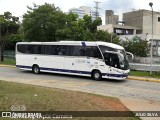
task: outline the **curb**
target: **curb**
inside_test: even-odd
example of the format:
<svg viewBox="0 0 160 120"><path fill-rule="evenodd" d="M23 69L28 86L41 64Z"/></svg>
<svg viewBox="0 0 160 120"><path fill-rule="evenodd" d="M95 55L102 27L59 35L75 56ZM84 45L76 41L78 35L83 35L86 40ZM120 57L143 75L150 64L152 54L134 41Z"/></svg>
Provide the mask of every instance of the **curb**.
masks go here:
<svg viewBox="0 0 160 120"><path fill-rule="evenodd" d="M160 79L152 78L139 77L135 76L128 76L128 78L126 79L131 80L136 80L141 81L154 82L160 83Z"/></svg>
<svg viewBox="0 0 160 120"><path fill-rule="evenodd" d="M16 68L16 66L12 65L8 65L0 64L0 67L12 68Z"/></svg>
<svg viewBox="0 0 160 120"><path fill-rule="evenodd" d="M128 76L127 80L136 80L141 81L154 82L160 83L160 79L152 78L141 77L135 76ZM16 68L16 66L12 65L8 65L0 64L0 67L12 68Z"/></svg>

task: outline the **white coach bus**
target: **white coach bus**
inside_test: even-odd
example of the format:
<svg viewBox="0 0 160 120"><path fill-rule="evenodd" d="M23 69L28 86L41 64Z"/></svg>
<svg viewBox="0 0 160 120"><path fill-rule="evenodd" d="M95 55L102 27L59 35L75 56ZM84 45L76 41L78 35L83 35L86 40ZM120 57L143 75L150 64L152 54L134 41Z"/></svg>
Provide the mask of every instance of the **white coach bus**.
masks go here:
<svg viewBox="0 0 160 120"><path fill-rule="evenodd" d="M18 42L16 45L16 64L17 68L24 70L30 70L37 74L41 72L47 72L58 73L76 75L86 76L90 76L94 79L96 80L100 80L101 78L118 79L123 79L127 78L129 71L129 66L128 62L126 58L126 53L123 47L120 46L112 43L102 42L94 42L74 41L62 41L58 42Z"/></svg>

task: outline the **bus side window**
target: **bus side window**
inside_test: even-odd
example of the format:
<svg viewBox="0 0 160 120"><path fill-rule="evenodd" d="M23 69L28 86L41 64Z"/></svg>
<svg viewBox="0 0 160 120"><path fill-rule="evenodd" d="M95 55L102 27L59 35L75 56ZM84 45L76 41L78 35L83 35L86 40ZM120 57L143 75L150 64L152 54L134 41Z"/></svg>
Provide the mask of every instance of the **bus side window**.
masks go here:
<svg viewBox="0 0 160 120"><path fill-rule="evenodd" d="M45 51L45 54L52 55L56 55L56 50L55 52L56 46L54 45L45 45L45 49L44 47Z"/></svg>
<svg viewBox="0 0 160 120"><path fill-rule="evenodd" d="M85 56L85 50L83 46L70 46L70 56Z"/></svg>
<svg viewBox="0 0 160 120"><path fill-rule="evenodd" d="M33 49L32 52L34 54L42 54L41 51L41 46L39 45L33 45L32 48Z"/></svg>
<svg viewBox="0 0 160 120"><path fill-rule="evenodd" d="M19 44L17 46L17 51L21 53L26 53L26 52L28 48L28 46L27 45Z"/></svg>
<svg viewBox="0 0 160 120"><path fill-rule="evenodd" d="M65 48L65 55L68 56L69 56L70 52L70 48L71 46L66 45Z"/></svg>
<svg viewBox="0 0 160 120"><path fill-rule="evenodd" d="M89 57L93 57L94 56L93 51L91 47L92 46L87 46L86 49L86 56Z"/></svg>
<svg viewBox="0 0 160 120"><path fill-rule="evenodd" d="M66 55L66 50L67 46L63 45L58 45L56 49L57 51L55 52L59 55Z"/></svg>
<svg viewBox="0 0 160 120"><path fill-rule="evenodd" d="M33 45L27 45L28 47L26 51L26 53L31 54L33 54Z"/></svg>
<svg viewBox="0 0 160 120"><path fill-rule="evenodd" d="M97 46L93 46L92 48L94 55L95 59L96 58L102 59L102 56L100 51L98 47Z"/></svg>
<svg viewBox="0 0 160 120"><path fill-rule="evenodd" d="M97 46L87 46L86 49L86 56L91 57L102 59L102 56Z"/></svg>

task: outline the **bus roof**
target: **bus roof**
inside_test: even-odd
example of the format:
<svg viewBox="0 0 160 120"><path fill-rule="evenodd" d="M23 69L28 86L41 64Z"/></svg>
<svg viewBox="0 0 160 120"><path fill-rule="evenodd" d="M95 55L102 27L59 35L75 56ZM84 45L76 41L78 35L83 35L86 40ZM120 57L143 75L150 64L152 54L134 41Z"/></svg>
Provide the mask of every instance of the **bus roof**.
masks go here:
<svg viewBox="0 0 160 120"><path fill-rule="evenodd" d="M61 41L57 42L19 42L16 44L36 44L51 45L79 45L94 46L100 45L107 46L112 48L121 49L125 49L121 46L113 43L106 42L96 41L95 42L91 41Z"/></svg>

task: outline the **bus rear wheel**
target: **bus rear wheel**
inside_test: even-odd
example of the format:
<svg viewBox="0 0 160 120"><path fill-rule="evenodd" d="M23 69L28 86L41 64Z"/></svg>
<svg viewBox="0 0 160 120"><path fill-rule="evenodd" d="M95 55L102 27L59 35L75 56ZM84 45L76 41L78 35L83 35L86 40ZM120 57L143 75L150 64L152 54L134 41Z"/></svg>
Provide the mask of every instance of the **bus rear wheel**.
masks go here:
<svg viewBox="0 0 160 120"><path fill-rule="evenodd" d="M94 80L101 80L102 79L102 75L100 71L96 70L94 72L93 70L92 77Z"/></svg>
<svg viewBox="0 0 160 120"><path fill-rule="evenodd" d="M33 65L32 70L35 74L39 74L40 73L40 69L38 65Z"/></svg>

